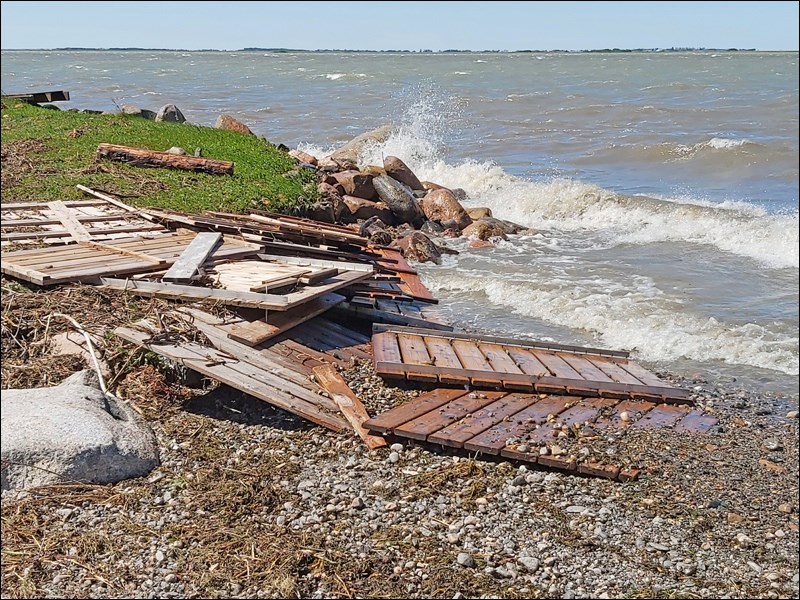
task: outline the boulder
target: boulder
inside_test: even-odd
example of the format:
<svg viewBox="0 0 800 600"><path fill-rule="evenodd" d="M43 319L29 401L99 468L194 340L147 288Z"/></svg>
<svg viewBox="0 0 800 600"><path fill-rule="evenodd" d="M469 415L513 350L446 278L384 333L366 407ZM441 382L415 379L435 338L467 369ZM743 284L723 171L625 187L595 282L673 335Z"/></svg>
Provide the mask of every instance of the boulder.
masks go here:
<svg viewBox="0 0 800 600"><path fill-rule="evenodd" d="M425 216L430 220L438 222L446 229L451 228L462 230L472 223L472 219L450 190L444 188L431 191L420 201L420 205Z"/></svg>
<svg viewBox="0 0 800 600"><path fill-rule="evenodd" d="M443 234L444 228L440 224L435 221L430 220L426 220L420 228L420 231L428 235L432 235L437 236Z"/></svg>
<svg viewBox="0 0 800 600"><path fill-rule="evenodd" d="M336 223L335 212L335 202L331 200L313 203L306 211L306 217L315 220L327 223Z"/></svg>
<svg viewBox="0 0 800 600"><path fill-rule="evenodd" d="M133 105L123 105L122 108L122 114L137 116L151 120L155 120L156 116L156 113L150 110L141 108Z"/></svg>
<svg viewBox="0 0 800 600"><path fill-rule="evenodd" d="M362 152L366 146L373 144L381 143L387 140L394 130L393 126L384 126L374 130L363 133L342 146L330 155L330 159L338 163L343 162L351 163L354 165L358 163Z"/></svg>
<svg viewBox="0 0 800 600"><path fill-rule="evenodd" d="M326 182L322 182L317 185L317 190L320 195L324 198L329 199L341 199L342 195L338 188Z"/></svg>
<svg viewBox="0 0 800 600"><path fill-rule="evenodd" d="M423 181L422 183L423 189L428 190L446 189L445 187L435 183L427 181Z"/></svg>
<svg viewBox="0 0 800 600"><path fill-rule="evenodd" d="M71 481L99 484L114 483L125 479L144 476L159 464L158 446L152 430L128 405L110 396L106 397L98 387L93 373L82 371L71 376L55 387L4 390L2 396L1 439L3 468L0 485L3 495L42 485Z"/></svg>
<svg viewBox="0 0 800 600"><path fill-rule="evenodd" d="M222 114L217 119L214 128L219 129L233 131L249 135L255 135L248 126L231 116L226 114Z"/></svg>
<svg viewBox="0 0 800 600"><path fill-rule="evenodd" d="M468 199L468 195L464 189L460 188L449 188L459 202L463 202Z"/></svg>
<svg viewBox="0 0 800 600"><path fill-rule="evenodd" d="M167 104L160 108L155 117L155 121L160 122L176 122L181 123L186 121L184 116L175 104Z"/></svg>
<svg viewBox="0 0 800 600"><path fill-rule="evenodd" d="M331 174L329 177L333 179L343 188L344 194L370 200L376 199L377 195L373 183L373 176L355 171L345 171Z"/></svg>
<svg viewBox="0 0 800 600"><path fill-rule="evenodd" d="M498 224L495 219L486 218L475 221L461 232L465 237L482 240L488 240L491 238L498 237L502 239L507 239L504 229Z"/></svg>
<svg viewBox="0 0 800 600"><path fill-rule="evenodd" d="M386 224L390 224L394 223L394 218L392 213L384 202L376 202L353 196L345 195L342 199L347 208L352 220L370 219L372 217L376 217Z"/></svg>
<svg viewBox="0 0 800 600"><path fill-rule="evenodd" d="M308 164L316 166L319 163L316 157L312 155L297 149L289 150L288 154L299 162L304 164Z"/></svg>
<svg viewBox="0 0 800 600"><path fill-rule="evenodd" d="M384 168L379 166L373 165L368 165L361 168L360 171L365 174L372 175L373 177L379 175L386 175L386 172Z"/></svg>
<svg viewBox="0 0 800 600"><path fill-rule="evenodd" d="M477 248L496 247L493 243L487 240L475 239L468 242L468 247L473 248Z"/></svg>
<svg viewBox="0 0 800 600"><path fill-rule="evenodd" d="M362 224L359 229L359 234L368 237L373 244L387 246L394 240L391 234L385 230L385 224L379 217L373 216Z"/></svg>
<svg viewBox="0 0 800 600"><path fill-rule="evenodd" d="M405 258L419 262L433 262L440 265L441 259L441 253L438 246L425 234L419 231L414 231L403 237L396 240L396 244L400 249L402 254Z"/></svg>
<svg viewBox="0 0 800 600"><path fill-rule="evenodd" d="M467 213L473 220L477 220L486 217L492 217L491 209L487 207L473 207L471 208L466 208Z"/></svg>
<svg viewBox="0 0 800 600"><path fill-rule="evenodd" d="M387 156L384 160L384 168L387 175L400 182L406 185L412 190L424 190L423 185L416 176L404 162L400 158L393 156Z"/></svg>
<svg viewBox="0 0 800 600"><path fill-rule="evenodd" d="M485 217L480 220L485 222L490 223L499 228L503 230L504 233L509 234L514 234L518 233L527 229L527 228L507 220L498 219L491 217Z"/></svg>
<svg viewBox="0 0 800 600"><path fill-rule="evenodd" d="M416 227L420 225L424 222L424 215L419 207L417 199L413 195L410 189L387 175L380 175L373 178L373 184L378 196L389 208L396 218L399 223L408 223Z"/></svg>

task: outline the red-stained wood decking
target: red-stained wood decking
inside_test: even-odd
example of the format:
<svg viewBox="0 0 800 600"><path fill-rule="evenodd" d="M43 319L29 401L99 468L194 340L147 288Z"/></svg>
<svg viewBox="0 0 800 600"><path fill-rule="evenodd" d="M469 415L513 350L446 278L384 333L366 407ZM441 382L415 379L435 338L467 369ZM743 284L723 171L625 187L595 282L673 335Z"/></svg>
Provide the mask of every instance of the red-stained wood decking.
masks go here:
<svg viewBox="0 0 800 600"><path fill-rule="evenodd" d="M557 433L565 427L581 429L588 426L597 431L609 429L670 428L677 432L705 433L718 421L715 417L693 410L692 406L608 398L485 391L472 391L438 388L366 421L363 426L371 431L491 455L597 476L624 481L637 477L636 469L624 469L620 465L581 461L579 455L552 456L539 454L540 448L558 443Z"/></svg>
<svg viewBox="0 0 800 600"><path fill-rule="evenodd" d="M689 391L671 386L637 364L630 362L624 352L561 345L384 325L376 325L373 337L375 372L384 377L479 388L511 390L618 399L632 399L679 404L690 404Z"/></svg>

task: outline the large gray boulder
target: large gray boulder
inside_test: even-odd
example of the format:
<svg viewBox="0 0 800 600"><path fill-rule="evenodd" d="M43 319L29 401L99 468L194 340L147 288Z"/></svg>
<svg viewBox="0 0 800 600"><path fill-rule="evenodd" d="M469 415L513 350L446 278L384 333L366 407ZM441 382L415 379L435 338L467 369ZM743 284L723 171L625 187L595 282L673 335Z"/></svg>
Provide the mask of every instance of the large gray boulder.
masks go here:
<svg viewBox="0 0 800 600"><path fill-rule="evenodd" d="M342 146L331 154L329 158L338 163L349 163L355 165L360 161L361 154L365 147L372 144L382 143L388 139L395 129L391 126L384 126L361 134Z"/></svg>
<svg viewBox="0 0 800 600"><path fill-rule="evenodd" d="M155 119L158 122L177 122L181 123L186 121L184 116L175 104L168 104L161 107L157 113Z"/></svg>
<svg viewBox="0 0 800 600"><path fill-rule="evenodd" d="M399 223L409 223L416 227L420 226L424 221L425 217L420 208L417 201L412 192L408 187L392 178L387 175L379 175L373 178L373 185L379 197L389 208L396 218Z"/></svg>
<svg viewBox="0 0 800 600"><path fill-rule="evenodd" d="M0 433L3 470L0 479L3 496L38 486L69 481L104 484L146 475L159 464L158 446L153 431L128 405L102 394L92 373L83 371L73 375L56 387L13 390L4 390L0 402L2 410Z"/></svg>

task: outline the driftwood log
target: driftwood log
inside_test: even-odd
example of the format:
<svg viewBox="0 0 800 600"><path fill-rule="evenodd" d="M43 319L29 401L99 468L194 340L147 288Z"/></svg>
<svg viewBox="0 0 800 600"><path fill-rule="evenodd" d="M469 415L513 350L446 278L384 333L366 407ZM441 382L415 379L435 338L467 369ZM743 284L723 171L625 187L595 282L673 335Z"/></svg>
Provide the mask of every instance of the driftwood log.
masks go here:
<svg viewBox="0 0 800 600"><path fill-rule="evenodd" d="M170 154L171 153L134 148L118 145L102 143L98 145L97 152L99 157L123 162L141 167L168 168L219 175L233 175L234 163L229 161L211 159L198 157Z"/></svg>

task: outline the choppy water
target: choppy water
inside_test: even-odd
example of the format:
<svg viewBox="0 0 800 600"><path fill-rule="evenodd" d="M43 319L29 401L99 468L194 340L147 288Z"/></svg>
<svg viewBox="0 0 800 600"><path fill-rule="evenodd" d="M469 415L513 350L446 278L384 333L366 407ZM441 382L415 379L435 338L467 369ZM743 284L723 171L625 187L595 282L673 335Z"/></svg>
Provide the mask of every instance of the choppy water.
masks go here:
<svg viewBox="0 0 800 600"><path fill-rule="evenodd" d="M389 123L400 126L397 135L364 157L376 164L389 153L402 157L422 178L469 191L469 205L490 206L496 215L537 229L538 233L502 243L495 249L465 249L439 267L422 266L424 279L442 300L443 310L462 325L551 340L629 349L641 361L687 375L698 373L764 389L798 392L798 53L564 54L429 54L97 52L21 52L2 52L2 90L70 89L74 107L105 109L128 103L153 109L174 101L194 123L211 125L221 111L232 114L269 139L321 153L365 130Z"/></svg>

